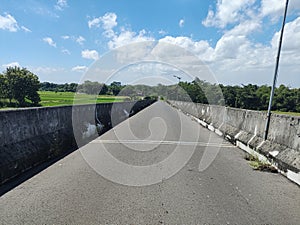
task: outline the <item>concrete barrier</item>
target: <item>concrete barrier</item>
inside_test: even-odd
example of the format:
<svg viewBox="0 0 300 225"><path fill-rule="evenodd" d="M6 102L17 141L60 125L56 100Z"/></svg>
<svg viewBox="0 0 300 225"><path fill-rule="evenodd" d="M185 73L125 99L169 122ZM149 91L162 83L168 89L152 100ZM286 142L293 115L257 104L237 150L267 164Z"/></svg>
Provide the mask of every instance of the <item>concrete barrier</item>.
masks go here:
<svg viewBox="0 0 300 225"><path fill-rule="evenodd" d="M257 154L269 161L279 169L279 171L295 182L300 184L300 117L283 115L272 114L271 119L270 128L267 140L263 139L266 120L267 116L265 112L264 112L226 107L188 102L173 101L169 101L170 104L186 113L199 118L202 125L215 132L239 147L251 154Z"/></svg>
<svg viewBox="0 0 300 225"><path fill-rule="evenodd" d="M47 160L52 159L71 151L87 143L96 137L154 102L153 100L144 100L140 101L113 103L108 103L93 105L83 105L52 107L44 107L30 108L14 110L0 111L0 184Z"/></svg>

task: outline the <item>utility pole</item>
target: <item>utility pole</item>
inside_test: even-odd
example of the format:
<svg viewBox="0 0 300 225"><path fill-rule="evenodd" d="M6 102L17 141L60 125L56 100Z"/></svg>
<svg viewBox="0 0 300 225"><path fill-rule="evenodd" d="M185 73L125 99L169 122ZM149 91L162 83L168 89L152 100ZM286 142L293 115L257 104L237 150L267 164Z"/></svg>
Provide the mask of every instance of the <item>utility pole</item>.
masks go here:
<svg viewBox="0 0 300 225"><path fill-rule="evenodd" d="M286 0L286 4L285 7L283 20L280 37L276 61L275 70L274 74L273 83L271 91L269 103L268 108L266 126L265 124L264 140L267 140L269 128L271 115L271 111L274 94L275 91L278 74L279 63L281 50L283 36L285 24L287 12L289 0Z"/></svg>

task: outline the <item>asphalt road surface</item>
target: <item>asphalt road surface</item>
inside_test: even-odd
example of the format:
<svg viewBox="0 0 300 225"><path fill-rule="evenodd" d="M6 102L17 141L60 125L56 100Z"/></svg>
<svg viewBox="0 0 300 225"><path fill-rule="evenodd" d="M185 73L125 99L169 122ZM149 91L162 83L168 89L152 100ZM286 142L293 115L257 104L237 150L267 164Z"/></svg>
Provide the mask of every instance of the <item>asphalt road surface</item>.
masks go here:
<svg viewBox="0 0 300 225"><path fill-rule="evenodd" d="M300 188L279 174L256 171L251 168L245 159L242 151L223 140L213 133L201 127L197 122L163 102L157 102L119 125L84 147L72 153L16 187L0 197L0 224L300 224Z"/></svg>

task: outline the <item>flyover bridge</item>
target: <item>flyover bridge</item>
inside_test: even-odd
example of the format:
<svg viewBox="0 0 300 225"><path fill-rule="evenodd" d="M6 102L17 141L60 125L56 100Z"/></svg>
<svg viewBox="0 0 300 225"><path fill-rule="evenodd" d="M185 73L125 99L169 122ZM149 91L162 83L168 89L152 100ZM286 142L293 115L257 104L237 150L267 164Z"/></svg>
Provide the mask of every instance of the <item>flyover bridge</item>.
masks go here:
<svg viewBox="0 0 300 225"><path fill-rule="evenodd" d="M300 224L300 192L299 187L279 174L261 172L253 170L244 158L244 153L212 132L204 128L184 114L163 102L159 101L123 122L90 143L63 158L36 175L4 194L0 198L0 224L205 224Z"/></svg>

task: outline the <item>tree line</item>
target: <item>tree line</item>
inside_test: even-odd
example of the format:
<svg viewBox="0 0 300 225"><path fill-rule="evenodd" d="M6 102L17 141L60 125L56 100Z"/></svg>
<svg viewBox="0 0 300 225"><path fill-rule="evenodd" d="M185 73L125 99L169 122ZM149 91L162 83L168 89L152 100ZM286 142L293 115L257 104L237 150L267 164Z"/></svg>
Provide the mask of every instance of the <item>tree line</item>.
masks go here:
<svg viewBox="0 0 300 225"><path fill-rule="evenodd" d="M113 82L109 85L102 83L98 83L100 82L86 80L83 84L70 83L69 85L68 83L62 84L58 84L47 82L42 82L40 85L40 91L44 91L65 92L79 92L94 95L118 95L121 90L124 86L122 86L120 82L116 82L116 81Z"/></svg>
<svg viewBox="0 0 300 225"><path fill-rule="evenodd" d="M10 67L2 74L0 74L0 107L7 106L38 106L40 101L38 91L73 92L78 92L96 95L118 95L127 96L133 99L139 99L147 96L155 98L159 96L165 99L187 101L192 101L196 103L223 105L231 107L258 110L267 110L271 88L270 86L264 85L260 86L251 84L230 86L231 85L213 84L201 80L197 78L193 81L189 82L182 82L172 85L165 85L159 84L155 86L141 85L122 85L121 82L114 81L109 85L93 81L86 81L81 84L72 83L58 84L46 82L40 83L37 76L25 68L14 67ZM291 88L281 84L275 91L274 101L271 109L275 111L294 112L300 112L300 88Z"/></svg>
<svg viewBox="0 0 300 225"><path fill-rule="evenodd" d="M156 86L138 85L127 85L121 90L120 94L132 97L140 95L141 96L160 96L165 99L185 101L191 101L197 103L221 105L237 108L256 110L267 110L268 108L271 87L266 85L261 85L261 86L250 84L238 86L238 85L233 86L229 85L215 84L208 83L197 78L191 82L180 82L175 85L164 85L160 84ZM281 84L275 91L272 107L272 111L295 112L300 112L300 88L291 88Z"/></svg>
<svg viewBox="0 0 300 225"><path fill-rule="evenodd" d="M196 80L192 82L180 82L179 85L181 87L188 93L193 102L216 104L217 105L223 105L231 107L255 110L267 110L269 102L271 87L266 85L261 85L261 86L250 84L238 86L238 85L233 86L227 85L228 86L223 85L211 84L207 82ZM272 111L293 112L300 112L300 88L291 88L284 85L281 85L275 89L272 105Z"/></svg>

